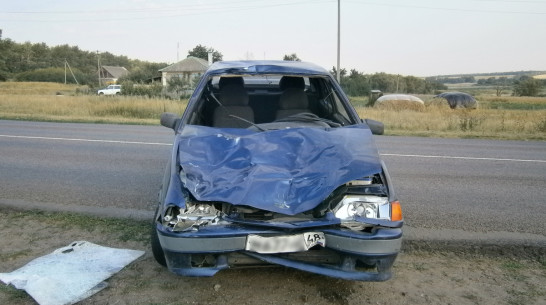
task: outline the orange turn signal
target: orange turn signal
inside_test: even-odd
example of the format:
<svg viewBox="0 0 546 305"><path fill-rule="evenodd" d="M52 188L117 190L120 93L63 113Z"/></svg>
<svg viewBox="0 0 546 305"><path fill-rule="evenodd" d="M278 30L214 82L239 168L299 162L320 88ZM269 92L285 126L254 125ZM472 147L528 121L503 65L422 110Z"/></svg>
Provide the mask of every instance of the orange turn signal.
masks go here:
<svg viewBox="0 0 546 305"><path fill-rule="evenodd" d="M399 201L394 201L392 202L391 203L391 221L400 221L403 219L402 215L402 211L401 206Z"/></svg>

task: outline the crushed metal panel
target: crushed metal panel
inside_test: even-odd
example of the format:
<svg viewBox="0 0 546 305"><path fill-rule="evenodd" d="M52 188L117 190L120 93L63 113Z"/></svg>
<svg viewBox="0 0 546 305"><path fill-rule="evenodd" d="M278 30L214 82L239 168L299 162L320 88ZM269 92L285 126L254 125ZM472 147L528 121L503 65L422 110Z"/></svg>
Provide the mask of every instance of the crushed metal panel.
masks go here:
<svg viewBox="0 0 546 305"><path fill-rule="evenodd" d="M11 284L18 289L23 289L41 305L62 305L73 304L93 295L108 285L103 281L119 271L134 260L143 255L144 251L104 247L85 241L76 241L65 247L58 249L47 255L35 259L24 266L10 273L0 273L0 280L7 284Z"/></svg>
<svg viewBox="0 0 546 305"><path fill-rule="evenodd" d="M177 138L178 160L181 167L180 177L173 178L171 183L181 183L197 200L208 201L224 201L238 205L246 205L261 209L288 215L292 215L313 209L340 185L349 181L381 172L381 163L370 131L366 125L361 125L327 129L317 128L294 128L259 132L243 129L222 129L199 126L188 125ZM175 199L183 199L183 194L168 194ZM176 186L170 189L176 192Z"/></svg>

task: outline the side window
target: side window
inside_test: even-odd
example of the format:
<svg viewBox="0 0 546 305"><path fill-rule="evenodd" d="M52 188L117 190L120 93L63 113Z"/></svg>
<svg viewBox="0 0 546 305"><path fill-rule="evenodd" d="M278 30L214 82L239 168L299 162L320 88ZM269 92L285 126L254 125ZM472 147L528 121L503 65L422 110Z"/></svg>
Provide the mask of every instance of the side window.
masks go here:
<svg viewBox="0 0 546 305"><path fill-rule="evenodd" d="M337 114L341 115L346 122L349 122L349 116L344 106L344 105L339 98L337 92L334 92L334 94L332 94L336 106Z"/></svg>
<svg viewBox="0 0 546 305"><path fill-rule="evenodd" d="M324 78L318 78L312 80L311 84L311 88L316 89L319 95L320 104L321 112L323 116L335 122L343 125L343 126L352 124L350 117L348 113L342 100L340 99L339 94L332 85L328 79Z"/></svg>

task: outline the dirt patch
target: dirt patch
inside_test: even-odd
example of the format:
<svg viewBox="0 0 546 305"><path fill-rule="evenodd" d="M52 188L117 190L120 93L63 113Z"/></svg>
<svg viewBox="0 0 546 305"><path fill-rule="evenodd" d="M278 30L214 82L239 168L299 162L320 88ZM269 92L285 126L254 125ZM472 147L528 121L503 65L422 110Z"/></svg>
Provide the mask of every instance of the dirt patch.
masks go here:
<svg viewBox="0 0 546 305"><path fill-rule="evenodd" d="M187 278L173 275L154 261L147 241L149 237L149 223L145 222L97 218L59 213L36 213L0 210L2 217L0 224L0 272L11 272L37 257L47 254L76 240L85 240L104 246L144 250L146 254L109 279L107 288L77 304L299 304L493 304L546 304L546 248L527 256L479 254L474 251L461 251L418 250L414 247L401 253L394 266L394 278L387 282L377 283L343 281L280 267L231 270L222 271L212 278ZM0 284L0 304L36 304L25 292Z"/></svg>

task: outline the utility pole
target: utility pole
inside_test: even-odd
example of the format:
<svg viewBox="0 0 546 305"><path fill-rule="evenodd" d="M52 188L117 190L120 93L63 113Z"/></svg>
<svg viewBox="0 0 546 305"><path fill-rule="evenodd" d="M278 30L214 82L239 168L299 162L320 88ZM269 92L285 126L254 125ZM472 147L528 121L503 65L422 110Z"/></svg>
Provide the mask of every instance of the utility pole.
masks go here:
<svg viewBox="0 0 546 305"><path fill-rule="evenodd" d="M71 73L71 74L77 85L79 85L79 83L76 78L66 58L65 60L65 85L67 82L66 76L67 72L66 70L68 66L68 68Z"/></svg>
<svg viewBox="0 0 546 305"><path fill-rule="evenodd" d="M337 34L337 61L336 78L339 84L340 82L340 0L338 0L338 15Z"/></svg>
<svg viewBox="0 0 546 305"><path fill-rule="evenodd" d="M98 50L96 51L97 53L97 59L98 75L98 79L99 89L101 86L101 77L100 60L100 55Z"/></svg>

